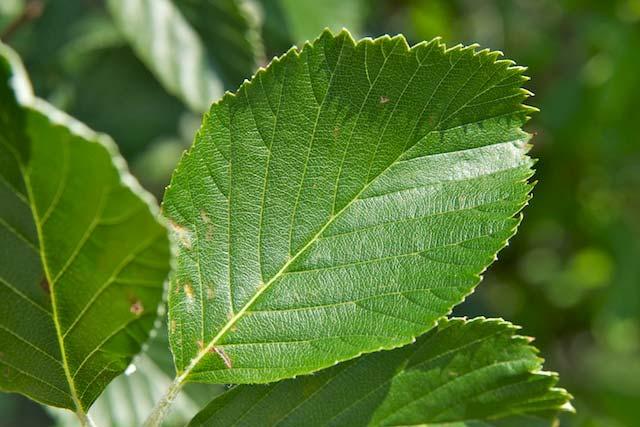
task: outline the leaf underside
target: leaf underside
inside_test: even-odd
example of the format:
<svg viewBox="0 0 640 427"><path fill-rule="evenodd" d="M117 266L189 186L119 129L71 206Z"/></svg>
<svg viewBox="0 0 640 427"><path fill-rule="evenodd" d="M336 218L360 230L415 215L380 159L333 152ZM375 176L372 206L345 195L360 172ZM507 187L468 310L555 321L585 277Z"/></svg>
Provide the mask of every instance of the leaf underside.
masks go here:
<svg viewBox="0 0 640 427"><path fill-rule="evenodd" d="M415 425L449 427L526 426L550 426L556 413L568 407L569 395L563 390L555 387L557 376L541 371L541 361L527 338L515 335L516 327L501 320L477 318L470 321L459 319L443 320L431 331L418 339L416 343L392 351L375 353L340 364L317 374L267 385L239 386L215 399L191 421L191 426L348 426Z"/></svg>
<svg viewBox="0 0 640 427"><path fill-rule="evenodd" d="M262 55L259 46L253 42L257 30L251 19L235 0L221 0L201 2L190 0L108 0L107 5L116 23L143 62L152 70L167 90L181 99L194 111L206 111L212 101L221 97L226 87L235 87L255 70L257 61Z"/></svg>
<svg viewBox="0 0 640 427"><path fill-rule="evenodd" d="M183 157L166 192L163 208L179 246L177 266L169 296L169 333L176 366L184 380L217 383L263 383L312 372L360 354L405 345L429 329L468 295L520 222L515 215L528 201L532 160L526 155L528 135L520 129L532 109L521 104L530 93L521 88L523 68L498 58L499 53L458 46L447 50L438 39L409 48L403 36L355 42L346 30L336 35L326 30L313 44L289 51L240 87L236 94L228 94L208 112L192 147Z"/></svg>
<svg viewBox="0 0 640 427"><path fill-rule="evenodd" d="M7 47L0 46L0 370L0 389L21 393L46 404L84 412L113 378L122 373L147 338L157 316L157 308L162 298L163 281L168 273L170 252L166 230L156 219L148 197L123 168L124 161L116 154L113 143L24 91L13 91L18 86L29 88L28 80L17 72L20 67Z"/></svg>
<svg viewBox="0 0 640 427"><path fill-rule="evenodd" d="M314 38L322 29L326 28L338 31L343 27L348 28L354 34L361 34L364 18L368 14L367 2L362 0L343 1L339 0L326 0L319 2L302 2L295 0L260 0L264 10L264 17L265 36L268 44L269 38L275 38L284 45L286 43L285 49L292 44L297 44Z"/></svg>

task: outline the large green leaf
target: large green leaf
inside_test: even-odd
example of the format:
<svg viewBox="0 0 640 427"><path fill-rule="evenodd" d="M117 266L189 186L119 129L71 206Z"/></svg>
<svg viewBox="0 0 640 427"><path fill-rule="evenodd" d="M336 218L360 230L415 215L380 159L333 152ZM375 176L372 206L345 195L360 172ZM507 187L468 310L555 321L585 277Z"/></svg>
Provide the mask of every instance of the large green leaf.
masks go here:
<svg viewBox="0 0 640 427"><path fill-rule="evenodd" d="M477 318L470 321L461 319L443 320L435 329L418 339L416 343L392 351L374 353L336 366L314 375L267 385L239 386L215 399L193 419L190 425L221 426L342 426L415 425L450 427L511 426L550 426L554 415L561 410L570 410L569 395L563 389L555 388L557 375L541 371L541 360L527 338L515 335L516 327L502 320Z"/></svg>
<svg viewBox="0 0 640 427"><path fill-rule="evenodd" d="M94 132L42 101L32 97L28 81L13 53L0 44L0 347L0 389L19 392L44 403L74 410L83 415L107 384L124 370L146 339L157 316L157 308L162 298L163 282L168 272L170 254L166 230L156 219L156 209L150 196L142 190L128 173L111 140Z"/></svg>
<svg viewBox="0 0 640 427"><path fill-rule="evenodd" d="M409 47L402 36L355 42L346 31L335 36L327 31L314 43L288 53L211 108L192 146L177 167L164 199L163 212L169 218L179 246L178 263L169 294L169 329L179 382L248 383L268 382L307 373L368 352L397 347L413 341L468 295L520 221L514 216L528 200L532 160L526 156L528 135L520 129L530 108L521 104L529 92L520 88L523 69L497 58L499 54L458 46L447 50L438 40Z"/></svg>
<svg viewBox="0 0 640 427"><path fill-rule="evenodd" d="M257 34L256 23L251 14L242 8L238 0L208 0L204 1L186 0L108 0L107 4L116 22L140 57L170 92L179 97L191 108L197 111L205 111L213 101L221 96L226 88L235 87L252 74L262 53L260 44L256 42Z"/></svg>

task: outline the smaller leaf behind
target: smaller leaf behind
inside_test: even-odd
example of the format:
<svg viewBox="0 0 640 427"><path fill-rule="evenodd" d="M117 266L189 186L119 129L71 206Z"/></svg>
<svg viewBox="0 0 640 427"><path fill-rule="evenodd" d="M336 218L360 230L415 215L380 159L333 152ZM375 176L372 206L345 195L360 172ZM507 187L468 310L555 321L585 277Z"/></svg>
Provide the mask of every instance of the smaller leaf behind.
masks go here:
<svg viewBox="0 0 640 427"><path fill-rule="evenodd" d="M193 110L199 112L205 111L213 101L221 96L225 89L234 87L252 74L262 56L262 46L257 41L256 21L241 6L236 0L209 1L199 2L192 0L108 0L107 5L117 25L131 44L136 53L169 92L181 99Z"/></svg>
<svg viewBox="0 0 640 427"><path fill-rule="evenodd" d="M362 34L365 18L368 14L370 6L366 1L360 0L345 1L341 0L328 0L309 2L304 2L297 0L260 0L264 15L263 36L266 44L270 51L277 52L285 51L292 44L300 45L309 40L313 40L319 32L327 28L337 32L344 28L348 28L356 35Z"/></svg>
<svg viewBox="0 0 640 427"><path fill-rule="evenodd" d="M463 427L480 426L549 426L558 411L571 410L570 396L564 389L556 388L557 374L541 371L542 360L528 338L516 335L517 327L503 320L478 318L469 321L457 318L441 320L438 326L412 344L392 351L374 353L341 364L316 374L267 385L239 386L215 399L191 421L191 426L359 426L410 425Z"/></svg>
<svg viewBox="0 0 640 427"><path fill-rule="evenodd" d="M43 101L33 97L28 80L16 55L0 43L0 390L18 392L42 403L73 410L83 419L87 410L111 380L122 373L146 340L157 316L157 308L162 299L163 283L169 271L170 251L166 229L157 219L155 203L128 172L112 141L100 135Z"/></svg>

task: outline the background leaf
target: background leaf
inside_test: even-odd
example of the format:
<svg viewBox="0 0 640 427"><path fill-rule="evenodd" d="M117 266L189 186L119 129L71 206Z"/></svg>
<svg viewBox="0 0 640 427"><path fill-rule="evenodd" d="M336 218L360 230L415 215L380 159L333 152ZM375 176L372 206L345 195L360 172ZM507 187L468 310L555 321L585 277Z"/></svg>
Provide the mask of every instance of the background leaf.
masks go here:
<svg viewBox="0 0 640 427"><path fill-rule="evenodd" d="M513 233L519 220L513 217L528 200L531 161L526 155L528 137L520 128L529 109L521 104L529 93L520 88L523 70L508 61L496 61L498 54L459 46L448 50L437 40L409 48L402 36L355 42L346 31L335 36L328 31L301 51L292 50L211 108L194 143L176 169L162 206L179 244L178 264L169 297L169 331L180 382L243 383L268 382L317 370L370 351L400 347L431 328L472 290L482 273Z"/></svg>
<svg viewBox="0 0 640 427"><path fill-rule="evenodd" d="M213 101L219 98L227 87L235 87L245 78L252 74L262 56L259 46L255 46L257 24L236 0L209 1L201 2L189 0L108 0L107 4L117 24L141 58L170 92L179 97L195 111L205 111Z"/></svg>
<svg viewBox="0 0 640 427"><path fill-rule="evenodd" d="M151 409L175 376L171 356L167 349L169 345L166 328L161 328L143 352L136 356L126 373L113 380L92 406L89 412L90 417L104 427L132 427L142 425ZM224 391L222 386L199 384L189 384L176 400L163 424L165 426L183 426L214 396ZM54 416L56 427L73 427L77 425L75 417L67 411L48 407L47 410Z"/></svg>
<svg viewBox="0 0 640 427"><path fill-rule="evenodd" d="M369 6L366 1L360 0L343 1L339 0L309 1L285 0L261 0L264 17L263 36L268 49L275 54L288 50L291 45L296 44L302 45L305 41L313 40L321 31L327 28L335 32L339 31L343 28L347 28L357 36L361 35Z"/></svg>
<svg viewBox="0 0 640 427"><path fill-rule="evenodd" d="M564 390L555 387L557 375L541 371L542 360L536 356L537 350L529 345L529 339L515 334L516 327L502 320L477 318L470 321L461 319L443 320L432 331L417 339L416 343L388 352L379 352L346 362L316 374L269 385L238 386L214 400L192 420L190 426L295 426L300 425L325 426L406 425L473 427L487 426L550 426L557 411L570 409L569 396Z"/></svg>
<svg viewBox="0 0 640 427"><path fill-rule="evenodd" d="M637 94L640 71L640 9L637 1L566 0L512 1L431 0L427 1L366 0L361 36L403 33L412 44L441 35L448 43L476 43L508 53L510 59L528 67L527 74L536 77L526 85L537 95L529 101L542 110L526 128L537 135L530 155L542 159L536 163L536 197L531 201L517 236L500 254L500 261L484 274L483 285L456 308L456 315L505 317L518 324L526 325L552 370L561 372L562 382L576 398L577 415L563 415L561 426L589 427L598 426L617 427L637 425L640 396L640 250L640 183ZM120 45L109 48L83 41L86 37L94 41L111 18L100 1L47 1L41 16L24 23L6 39L3 35L22 12L26 0L0 0L0 34L21 55L38 95L93 128L112 136L143 186L161 196L182 150L192 143L194 131L183 130L183 103L166 92L120 36ZM1 427L50 425L40 406L17 394L0 394ZM265 13L264 39L270 56L284 54L294 41L290 38L277 47L268 42L279 29L289 38L286 22L268 28L270 14ZM339 23L338 27L356 28L354 24Z"/></svg>
<svg viewBox="0 0 640 427"><path fill-rule="evenodd" d="M108 383L123 371L146 339L153 325L162 296L163 282L169 270L169 247L165 229L155 218L154 202L127 172L112 142L106 137L95 133L45 102L32 97L28 82L14 54L1 45L0 170L0 251L0 363L2 370L0 386L3 390L20 392L38 401L84 413Z"/></svg>

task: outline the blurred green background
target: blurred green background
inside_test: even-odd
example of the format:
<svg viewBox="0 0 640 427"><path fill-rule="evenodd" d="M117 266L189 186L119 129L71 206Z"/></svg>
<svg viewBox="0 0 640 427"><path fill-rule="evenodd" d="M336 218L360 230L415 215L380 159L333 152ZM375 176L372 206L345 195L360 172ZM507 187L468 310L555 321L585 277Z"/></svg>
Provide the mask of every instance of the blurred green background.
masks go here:
<svg viewBox="0 0 640 427"><path fill-rule="evenodd" d="M524 326L523 333L534 337L549 370L559 371L562 385L574 395L577 414L562 417L561 426L640 426L640 131L640 0L146 0L147 5L174 3L202 42L224 88L232 90L268 59L318 34L326 26L336 30L345 26L357 37L402 33L413 43L441 36L448 45L475 43L505 52L506 57L530 68L528 88L537 95L528 102L541 110L528 125L528 132L535 133L533 155L538 158L536 177L539 181L519 233L485 277L479 289L455 313L459 315L499 316ZM160 199L179 155L190 143L200 120L200 112L169 88L140 50L115 22L104 0L0 0L0 38L21 53L37 93L94 128L113 136L139 180ZM53 425L56 421L43 409L18 395L0 395L0 426ZM160 366L170 366L168 351L161 351L155 359ZM234 38L239 30L243 43Z"/></svg>

